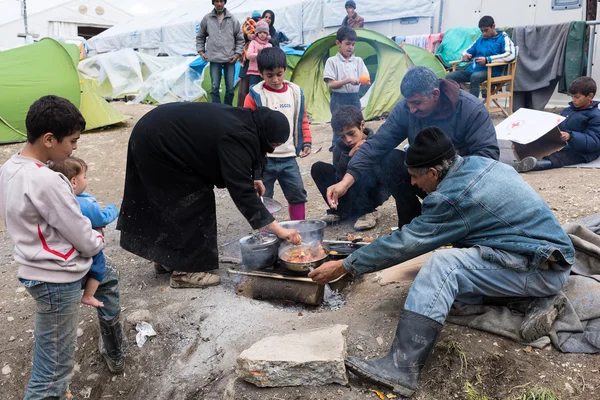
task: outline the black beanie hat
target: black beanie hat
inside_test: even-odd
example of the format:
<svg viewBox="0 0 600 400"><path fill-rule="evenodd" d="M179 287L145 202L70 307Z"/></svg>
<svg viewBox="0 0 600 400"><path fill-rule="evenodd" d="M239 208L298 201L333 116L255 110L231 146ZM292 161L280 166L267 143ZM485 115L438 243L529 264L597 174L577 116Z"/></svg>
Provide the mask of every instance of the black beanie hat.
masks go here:
<svg viewBox="0 0 600 400"><path fill-rule="evenodd" d="M351 7L355 9L356 9L356 2L352 0L347 0L345 4L345 8L347 7Z"/></svg>
<svg viewBox="0 0 600 400"><path fill-rule="evenodd" d="M213 5L214 5L215 0L211 0ZM227 0L224 0L224 3L227 4Z"/></svg>
<svg viewBox="0 0 600 400"><path fill-rule="evenodd" d="M405 165L409 168L426 168L438 165L444 160L452 159L456 154L455 149L450 139L446 136L442 130L436 127L429 127L418 133L413 142L408 148L405 160Z"/></svg>

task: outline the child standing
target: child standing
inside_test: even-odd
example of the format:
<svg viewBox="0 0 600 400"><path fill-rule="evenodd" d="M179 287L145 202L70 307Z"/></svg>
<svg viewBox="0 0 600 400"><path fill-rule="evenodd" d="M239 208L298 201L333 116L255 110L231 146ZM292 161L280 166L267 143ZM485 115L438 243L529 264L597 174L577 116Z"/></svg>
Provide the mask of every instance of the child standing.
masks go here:
<svg viewBox="0 0 600 400"><path fill-rule="evenodd" d="M250 86L257 84L262 80L261 75L257 63L257 57L259 52L264 49L272 47L272 45L269 41L271 38L269 34L269 24L264 20L260 20L256 25L256 34L249 46L246 56L249 61L250 61L247 73Z"/></svg>
<svg viewBox="0 0 600 400"><path fill-rule="evenodd" d="M25 398L65 398L73 368L73 359L77 336L78 318L82 284L87 274L94 256L103 248L103 236L93 229L88 219L82 215L70 184L64 177L47 168L47 162L61 163L76 149L81 132L85 126L85 120L75 105L63 98L51 95L42 97L32 104L26 116L27 141L21 152L11 157L0 169L0 208L8 234L14 243L14 259L19 266L18 278L36 302L33 362ZM99 315L102 353L112 373L122 373L124 369L123 340L120 318L118 275L112 268L100 286L99 296L105 305Z"/></svg>
<svg viewBox="0 0 600 400"><path fill-rule="evenodd" d="M571 84L569 91L573 101L569 103L569 106L560 114L566 118L559 126L561 133L561 140L566 143L566 147L539 160L533 157L527 157L513 165L518 172L527 172L533 170L541 170L561 167L594 161L600 156L600 111L598 107L600 102L593 100L597 90L596 82L590 77L580 77Z"/></svg>
<svg viewBox="0 0 600 400"><path fill-rule="evenodd" d="M273 197L275 180L279 181L280 185L288 203L290 220L305 220L305 204L307 199L298 164L295 160L296 156L305 157L310 154L312 145L312 138L306 113L303 91L300 87L283 79L288 65L284 51L279 48L267 48L258 53L257 64L261 76L264 80L251 88L243 106L253 109L263 106L283 113L288 119L291 131L288 140L273 152L268 154L262 180L266 188L265 197Z"/></svg>
<svg viewBox="0 0 600 400"><path fill-rule="evenodd" d="M119 212L116 205L110 204L102 210L96 199L92 196L84 192L87 186L87 180L86 175L88 168L87 164L81 159L74 157L70 157L62 163L56 164L52 166L53 170L62 174L68 179L72 186L73 191L80 206L83 215L89 219L92 224L92 228L96 230L101 230L107 225L114 221L118 216ZM92 264L89 271L87 280L81 302L94 307L102 307L105 305L94 297L100 283L103 279L106 272L106 261L102 250L92 258Z"/></svg>
<svg viewBox="0 0 600 400"><path fill-rule="evenodd" d="M365 121L360 110L353 105L345 105L338 108L332 118L332 128L340 138L333 151L333 164L317 162L311 167L311 175L327 204L327 188L341 181L346 172L348 164L353 156L363 143L374 136L373 130L365 126ZM385 186L379 182L375 174L370 174L362 177L349 189L345 196L341 197L337 209L330 209L322 220L330 224L349 219L357 219L354 225L354 229L361 230L370 229L376 226L377 220L375 209L385 201L389 196L386 192Z"/></svg>
<svg viewBox="0 0 600 400"><path fill-rule="evenodd" d="M354 55L354 48L358 38L355 30L351 28L343 26L337 31L336 38L336 44L339 49L339 53L327 60L324 70L324 79L328 86L332 91L330 103L330 109L332 116L338 108L343 105L352 105L361 110L359 90L361 85L360 78L365 75L369 76L368 70L362 59ZM334 131L332 140L332 144L329 150L333 151L338 140L338 137Z"/></svg>

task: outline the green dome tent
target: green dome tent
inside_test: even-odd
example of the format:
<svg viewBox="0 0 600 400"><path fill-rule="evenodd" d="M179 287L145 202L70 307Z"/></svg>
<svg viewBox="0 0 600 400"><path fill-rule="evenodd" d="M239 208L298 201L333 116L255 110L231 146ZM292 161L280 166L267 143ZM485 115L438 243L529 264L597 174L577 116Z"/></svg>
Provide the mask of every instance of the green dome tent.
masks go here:
<svg viewBox="0 0 600 400"><path fill-rule="evenodd" d="M63 97L69 100L79 108L86 120L86 130L119 123L128 118L109 105L105 100L96 93L94 89L81 78L77 69L77 63L79 59L79 51L76 45L63 45L55 40L46 38L36 43L6 51L0 52L0 122L0 143L22 142L26 140L25 118L28 110L32 103L40 97L51 94Z"/></svg>
<svg viewBox="0 0 600 400"><path fill-rule="evenodd" d="M364 118L368 120L388 114L402 97L400 93L400 83L409 67L418 65L429 67L442 79L445 75L444 67L434 56L424 49L414 46L405 44L401 46L385 36L373 31L364 29L356 29L358 39L355 49L355 54L364 60L371 76L371 86L361 99ZM311 117L313 122L322 123L330 121L331 117L329 109L330 91L323 79L324 66L327 59L337 53L335 32L313 43L306 51L297 64L292 76L292 81L302 87L305 95L308 113Z"/></svg>

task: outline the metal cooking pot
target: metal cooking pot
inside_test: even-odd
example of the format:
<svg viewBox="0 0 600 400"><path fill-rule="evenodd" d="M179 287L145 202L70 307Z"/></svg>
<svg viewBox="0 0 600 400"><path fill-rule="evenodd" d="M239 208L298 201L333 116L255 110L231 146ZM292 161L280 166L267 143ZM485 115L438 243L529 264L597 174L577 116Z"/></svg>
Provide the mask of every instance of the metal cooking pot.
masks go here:
<svg viewBox="0 0 600 400"><path fill-rule="evenodd" d="M279 245L280 243L278 236L271 234L265 235L256 236L252 235L243 237L239 242L241 251L242 266L249 269L254 269L267 268L273 266L277 262Z"/></svg>
<svg viewBox="0 0 600 400"><path fill-rule="evenodd" d="M284 268L294 272L307 273L323 264L328 258L329 253L329 249L327 245L322 245L325 251L325 255L320 259L309 262L290 262L285 259L285 253L293 249L297 249L302 247L311 248L312 246L306 244L302 244L297 246L286 246L281 248L279 252L279 262Z"/></svg>
<svg viewBox="0 0 600 400"><path fill-rule="evenodd" d="M290 221L280 222L281 226L287 229L296 229L302 238L303 242L316 242L320 243L323 241L326 224L325 222L318 220L303 220L299 221Z"/></svg>

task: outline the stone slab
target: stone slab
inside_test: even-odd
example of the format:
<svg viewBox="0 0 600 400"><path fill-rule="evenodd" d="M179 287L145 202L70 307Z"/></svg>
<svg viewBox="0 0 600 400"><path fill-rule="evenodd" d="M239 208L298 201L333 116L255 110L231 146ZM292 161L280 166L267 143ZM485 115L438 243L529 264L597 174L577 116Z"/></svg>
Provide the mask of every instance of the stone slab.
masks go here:
<svg viewBox="0 0 600 400"><path fill-rule="evenodd" d="M273 336L265 338L256 343L248 349L242 352L238 358L236 371L239 378L260 387L311 386L326 385L334 383L345 385L349 382L344 362L347 354L346 337L348 325L334 325L328 327L279 336Z"/></svg>

